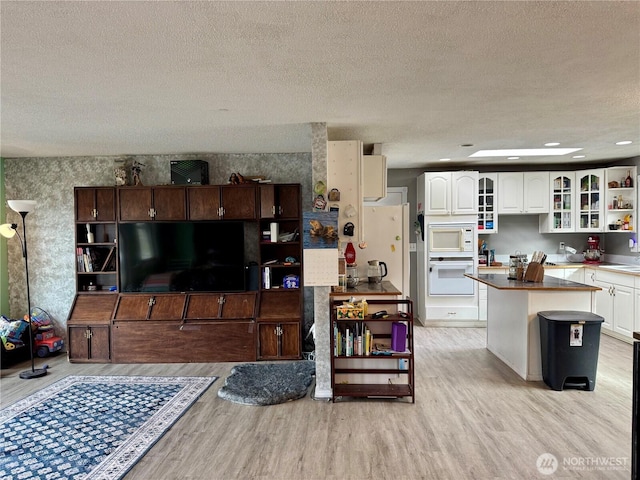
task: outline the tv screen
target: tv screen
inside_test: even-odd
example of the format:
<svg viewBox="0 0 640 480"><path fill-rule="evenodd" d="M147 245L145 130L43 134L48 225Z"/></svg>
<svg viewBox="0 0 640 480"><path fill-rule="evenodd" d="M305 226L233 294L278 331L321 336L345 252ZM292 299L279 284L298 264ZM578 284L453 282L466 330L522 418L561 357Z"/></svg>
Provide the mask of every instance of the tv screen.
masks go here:
<svg viewBox="0 0 640 480"><path fill-rule="evenodd" d="M118 231L120 288L122 292L232 292L245 290L244 227L243 222L218 221L216 222L183 222L171 223L155 222L121 223Z"/></svg>

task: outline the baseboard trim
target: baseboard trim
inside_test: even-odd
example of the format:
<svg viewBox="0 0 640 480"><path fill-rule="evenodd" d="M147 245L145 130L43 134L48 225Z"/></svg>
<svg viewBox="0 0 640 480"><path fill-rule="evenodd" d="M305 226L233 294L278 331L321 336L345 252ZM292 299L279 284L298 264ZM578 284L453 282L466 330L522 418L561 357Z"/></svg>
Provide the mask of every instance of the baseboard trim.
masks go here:
<svg viewBox="0 0 640 480"><path fill-rule="evenodd" d="M634 339L620 334L611 330L605 329L601 329L601 333L619 340L623 341L627 343L632 344L634 343Z"/></svg>
<svg viewBox="0 0 640 480"><path fill-rule="evenodd" d="M317 399L331 399L332 397L332 390L330 389L321 389L317 387L316 388L314 394L314 398Z"/></svg>

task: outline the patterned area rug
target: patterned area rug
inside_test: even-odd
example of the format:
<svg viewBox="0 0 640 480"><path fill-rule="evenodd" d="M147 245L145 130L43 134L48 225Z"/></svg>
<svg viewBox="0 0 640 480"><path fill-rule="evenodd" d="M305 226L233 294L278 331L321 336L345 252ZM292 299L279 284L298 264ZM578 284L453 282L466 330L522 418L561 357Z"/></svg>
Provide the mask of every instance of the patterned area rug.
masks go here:
<svg viewBox="0 0 640 480"><path fill-rule="evenodd" d="M7 480L27 479L32 480L57 479L100 479L109 480L120 479L136 463L215 381L218 377L147 377L125 376L69 376L0 411L0 478Z"/></svg>
<svg viewBox="0 0 640 480"><path fill-rule="evenodd" d="M298 399L305 396L315 374L315 361L299 361L290 363L268 364L264 363L256 364L244 364L233 367L230 375L225 381L225 385L219 389L218 396L226 400L245 405L271 405Z"/></svg>

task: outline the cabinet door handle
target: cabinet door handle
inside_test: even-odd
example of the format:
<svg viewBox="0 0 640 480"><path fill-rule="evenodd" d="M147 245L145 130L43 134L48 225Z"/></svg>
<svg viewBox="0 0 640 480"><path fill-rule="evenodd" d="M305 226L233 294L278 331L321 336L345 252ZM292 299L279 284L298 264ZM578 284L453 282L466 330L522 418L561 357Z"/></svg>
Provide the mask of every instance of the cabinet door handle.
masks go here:
<svg viewBox="0 0 640 480"><path fill-rule="evenodd" d="M154 208L150 208L148 212L148 214L150 218L154 218L156 215L156 210Z"/></svg>
<svg viewBox="0 0 640 480"><path fill-rule="evenodd" d="M281 215L282 215L283 211L282 206L278 206L278 214Z"/></svg>
<svg viewBox="0 0 640 480"><path fill-rule="evenodd" d="M155 299L154 297L150 297L148 301L148 306L153 306L155 303Z"/></svg>
<svg viewBox="0 0 640 480"><path fill-rule="evenodd" d="M92 208L91 214L96 220L98 216L98 210L94 208L93 210Z"/></svg>
<svg viewBox="0 0 640 480"><path fill-rule="evenodd" d="M276 207L274 204L271 209L272 213L272 215L275 215L276 213Z"/></svg>
<svg viewBox="0 0 640 480"><path fill-rule="evenodd" d="M86 339L90 339L92 337L92 333L90 329L86 329L84 333L85 333L84 335Z"/></svg>

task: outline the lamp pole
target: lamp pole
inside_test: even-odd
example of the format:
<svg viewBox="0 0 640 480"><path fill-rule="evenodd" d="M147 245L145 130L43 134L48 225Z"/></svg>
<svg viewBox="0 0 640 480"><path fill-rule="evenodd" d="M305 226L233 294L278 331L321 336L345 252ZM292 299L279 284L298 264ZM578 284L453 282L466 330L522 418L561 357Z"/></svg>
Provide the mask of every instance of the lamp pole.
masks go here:
<svg viewBox="0 0 640 480"><path fill-rule="evenodd" d="M31 363L31 369L20 373L19 377L23 379L28 379L41 377L47 374L47 367L36 369L34 361L34 344L31 311L30 288L29 280L28 257L26 230L26 216L35 206L36 201L24 200L8 200L8 204L10 208L20 214L22 218L23 228L22 251L25 263L26 284L27 302L28 306L27 317L28 328L29 348Z"/></svg>
<svg viewBox="0 0 640 480"><path fill-rule="evenodd" d="M28 258L26 230L26 216L28 212L21 211L19 212L22 217L23 229L23 255L25 263L26 285L28 312L29 349L30 351L31 369L20 373L19 377L23 379L28 379L41 377L47 374L46 368L35 369L33 346L33 332L31 314L30 287L29 280Z"/></svg>

